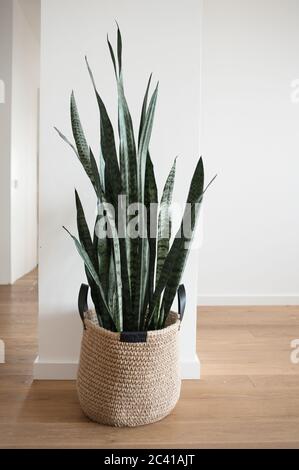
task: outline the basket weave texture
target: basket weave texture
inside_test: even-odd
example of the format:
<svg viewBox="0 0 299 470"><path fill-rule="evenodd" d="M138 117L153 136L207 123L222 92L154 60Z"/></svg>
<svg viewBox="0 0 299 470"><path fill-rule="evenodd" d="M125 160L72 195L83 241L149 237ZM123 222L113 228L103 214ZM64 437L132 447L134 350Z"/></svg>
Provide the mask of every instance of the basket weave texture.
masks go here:
<svg viewBox="0 0 299 470"><path fill-rule="evenodd" d="M99 327L95 313L90 310L85 316L85 329L83 334L77 382L77 387L80 404L84 413L93 421L108 425L120 427L132 427L149 424L160 420L167 416L174 408L179 398L181 385L179 361L179 336L180 322L177 315L173 313L169 315L166 327L162 330L148 332L147 343L125 343L120 341L120 334L109 331Z"/></svg>

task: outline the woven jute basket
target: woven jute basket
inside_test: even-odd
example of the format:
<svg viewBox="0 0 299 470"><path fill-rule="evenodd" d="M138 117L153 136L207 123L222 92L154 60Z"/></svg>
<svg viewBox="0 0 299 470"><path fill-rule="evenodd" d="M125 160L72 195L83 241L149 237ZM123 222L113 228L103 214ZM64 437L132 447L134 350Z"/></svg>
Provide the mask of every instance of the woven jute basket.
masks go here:
<svg viewBox="0 0 299 470"><path fill-rule="evenodd" d="M142 333L115 333L104 329L99 326L95 312L89 310L83 314L84 326L77 382L77 387L80 405L84 413L93 421L104 424L119 427L132 427L149 424L160 420L167 416L173 410L177 403L180 395L181 383L179 360L179 334L181 321L177 313L170 313L164 329Z"/></svg>

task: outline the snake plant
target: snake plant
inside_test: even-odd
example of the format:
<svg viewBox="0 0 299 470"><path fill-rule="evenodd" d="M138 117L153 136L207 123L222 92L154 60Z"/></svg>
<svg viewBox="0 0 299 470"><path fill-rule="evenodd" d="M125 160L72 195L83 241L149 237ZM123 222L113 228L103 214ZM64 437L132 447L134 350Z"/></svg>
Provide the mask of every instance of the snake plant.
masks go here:
<svg viewBox="0 0 299 470"><path fill-rule="evenodd" d="M95 191L98 210L93 233L89 231L82 205L77 190L75 194L77 217L78 239L68 232L72 238L78 251L84 262L86 274L99 323L104 328L114 331L139 331L163 328L177 291L186 262L204 192L204 170L202 158L198 162L194 173L180 230L171 243L171 216L170 211L176 171L176 161L174 162L164 188L161 200L159 201L154 169L149 150L158 93L158 84L149 100L151 77L148 82L142 108L138 137L136 141L131 117L124 90L122 54L122 36L117 27L117 55L107 36L107 40L116 78L118 97L118 117L119 151L117 152L113 127L103 101L97 89L91 69L86 57L87 67L95 93L100 115L100 149L99 156L95 157L87 141L82 127L74 94L71 95L70 108L74 145L56 128L60 136L70 145L83 167ZM136 212L138 230L142 225L142 233L132 237L130 229L136 225ZM184 228L189 220L189 229L186 235ZM99 233L99 227L105 227L104 235Z"/></svg>

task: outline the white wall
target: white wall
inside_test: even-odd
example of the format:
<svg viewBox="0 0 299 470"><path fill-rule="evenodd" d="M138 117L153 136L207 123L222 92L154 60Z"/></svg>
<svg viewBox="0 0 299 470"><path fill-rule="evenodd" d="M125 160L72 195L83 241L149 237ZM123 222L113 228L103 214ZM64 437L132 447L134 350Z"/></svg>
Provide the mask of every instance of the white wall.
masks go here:
<svg viewBox="0 0 299 470"><path fill-rule="evenodd" d="M299 105L291 102L291 82L299 77L299 1L292 0L204 0L203 61L203 112L202 149L208 167L218 172L219 176L206 198L204 244L200 254L198 289L200 304L251 304L283 304L299 302L299 183Z"/></svg>
<svg viewBox="0 0 299 470"><path fill-rule="evenodd" d="M35 15L39 10L39 2L24 0L14 0L13 41L13 70L12 103L11 159L11 179L12 183L11 194L11 278L13 282L33 269L37 263L37 154L38 132L38 99L39 77L39 60L40 44L34 27L28 20L26 13L29 4L35 6ZM29 14L34 14L31 9Z"/></svg>
<svg viewBox="0 0 299 470"><path fill-rule="evenodd" d="M0 79L4 82L5 90L5 103L0 103L0 215L1 219L0 228L0 284L9 284L11 276L10 253L10 149L11 119L11 91L12 69L12 5L11 0L0 0Z"/></svg>
<svg viewBox="0 0 299 470"><path fill-rule="evenodd" d="M154 72L154 80L160 80L160 96L151 150L159 182L160 190L176 154L181 155L178 165L178 182L176 190L176 200L183 201L186 197L189 184L199 153L199 91L200 1L189 0L187 9L186 3L176 0L141 2L137 0L116 1L100 0L44 0L42 4L41 101L40 200L39 339L40 356L35 372L37 378L66 378L74 376L78 358L82 328L77 311L77 298L79 286L85 279L83 267L71 241L61 228L65 225L75 232L74 187L78 188L90 221L94 219L95 199L89 183L76 159L52 130L55 124L70 137L69 101L70 91L74 88L85 129L90 142L97 152L99 120L96 103L84 62L84 55L88 54L101 93L116 124L117 109L116 88L113 71L106 42L106 32L115 40L115 17L119 22L123 33L125 76L127 94L135 124L137 124L147 80L150 72ZM185 277L188 294L188 304L183 331L182 356L185 376L198 376L198 365L195 354L196 318L197 254L195 250L191 257Z"/></svg>

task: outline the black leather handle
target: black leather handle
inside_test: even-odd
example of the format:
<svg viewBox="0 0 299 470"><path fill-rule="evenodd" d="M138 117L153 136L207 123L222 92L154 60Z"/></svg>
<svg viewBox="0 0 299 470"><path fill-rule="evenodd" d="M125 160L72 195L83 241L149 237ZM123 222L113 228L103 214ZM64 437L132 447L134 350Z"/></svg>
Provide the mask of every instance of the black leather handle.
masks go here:
<svg viewBox="0 0 299 470"><path fill-rule="evenodd" d="M85 322L84 315L88 310L88 296L89 286L85 284L82 284L80 288L78 300L78 308L80 316L81 319L85 330ZM180 319L181 323L183 321L184 313L185 313L186 301L186 292L185 287L184 285L180 285L178 289L177 295L178 297L178 312Z"/></svg>
<svg viewBox="0 0 299 470"><path fill-rule="evenodd" d="M182 321L184 316L186 304L186 292L185 287L184 285L180 285L178 289L177 296L178 294L178 312L180 319L181 323Z"/></svg>
<svg viewBox="0 0 299 470"><path fill-rule="evenodd" d="M84 329L86 329L85 325L85 321L84 315L88 310L88 296L89 286L85 284L82 284L80 288L78 300L78 308L80 316L84 326Z"/></svg>

